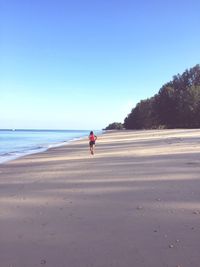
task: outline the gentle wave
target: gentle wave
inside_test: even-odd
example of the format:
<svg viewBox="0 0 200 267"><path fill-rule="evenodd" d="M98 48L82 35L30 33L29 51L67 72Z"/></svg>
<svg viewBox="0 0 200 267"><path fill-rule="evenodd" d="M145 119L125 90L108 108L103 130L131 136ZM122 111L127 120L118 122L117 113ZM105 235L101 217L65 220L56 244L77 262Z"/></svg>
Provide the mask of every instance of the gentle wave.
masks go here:
<svg viewBox="0 0 200 267"><path fill-rule="evenodd" d="M47 150L49 148L40 148L36 149L32 149L22 152L23 151L17 152L13 152L7 153L7 155L5 155L5 154L0 156L0 163L3 163L9 161L14 160L21 157L32 154L43 152Z"/></svg>
<svg viewBox="0 0 200 267"><path fill-rule="evenodd" d="M40 146L33 148L28 149L23 151L15 151L7 153L1 154L0 157L0 164L3 163L23 157L29 155L44 152L51 148L58 147L65 145L65 144L76 140L80 140L85 137L81 137L83 138L78 138L66 141L64 141L60 143L50 144L46 146Z"/></svg>

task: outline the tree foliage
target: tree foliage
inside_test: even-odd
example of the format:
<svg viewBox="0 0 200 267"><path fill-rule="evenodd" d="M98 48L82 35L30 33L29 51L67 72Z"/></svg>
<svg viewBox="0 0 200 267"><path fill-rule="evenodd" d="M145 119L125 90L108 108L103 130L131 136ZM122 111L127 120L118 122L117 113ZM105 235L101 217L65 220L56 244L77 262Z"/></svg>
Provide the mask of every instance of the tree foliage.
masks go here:
<svg viewBox="0 0 200 267"><path fill-rule="evenodd" d="M103 130L122 130L123 128L123 124L121 123L115 122L110 124Z"/></svg>
<svg viewBox="0 0 200 267"><path fill-rule="evenodd" d="M179 74L173 77L173 80L169 82L162 86L158 93L152 97L152 98L140 101L127 117L125 118L124 123L124 127L127 129L138 129L167 128L200 128L200 65L196 65L196 66L190 69L185 71L182 75Z"/></svg>

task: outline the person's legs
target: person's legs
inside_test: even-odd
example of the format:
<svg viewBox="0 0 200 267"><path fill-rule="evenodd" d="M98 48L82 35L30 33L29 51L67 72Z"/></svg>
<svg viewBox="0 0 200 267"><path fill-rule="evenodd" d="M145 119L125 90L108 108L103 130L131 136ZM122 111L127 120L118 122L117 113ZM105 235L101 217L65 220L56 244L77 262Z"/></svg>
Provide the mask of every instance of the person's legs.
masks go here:
<svg viewBox="0 0 200 267"><path fill-rule="evenodd" d="M90 147L90 153L93 154L93 149L91 144Z"/></svg>
<svg viewBox="0 0 200 267"><path fill-rule="evenodd" d="M89 144L90 149L90 153L93 154L93 145L91 140Z"/></svg>
<svg viewBox="0 0 200 267"><path fill-rule="evenodd" d="M95 145L93 143L92 148L92 155L94 155L94 151Z"/></svg>
<svg viewBox="0 0 200 267"><path fill-rule="evenodd" d="M94 153L94 144L91 140L90 145L90 151L93 156Z"/></svg>

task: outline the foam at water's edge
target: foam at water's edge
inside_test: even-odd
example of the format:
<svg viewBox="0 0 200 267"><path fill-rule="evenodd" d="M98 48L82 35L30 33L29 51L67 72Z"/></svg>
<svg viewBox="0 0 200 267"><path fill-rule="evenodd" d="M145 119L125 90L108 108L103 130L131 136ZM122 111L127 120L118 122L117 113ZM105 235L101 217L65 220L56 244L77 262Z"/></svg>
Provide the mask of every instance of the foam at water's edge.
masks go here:
<svg viewBox="0 0 200 267"><path fill-rule="evenodd" d="M27 155L43 152L47 150L49 148L39 148L37 149L33 149L21 152L17 152L11 153L8 155L4 155L0 156L0 164L3 163L20 158Z"/></svg>
<svg viewBox="0 0 200 267"><path fill-rule="evenodd" d="M78 137L80 138L75 138L65 141L63 141L59 143L50 144L46 146L42 147L42 146L35 148L30 149L26 151L22 151L16 152L18 151L11 153L7 153L3 155L0 155L0 164L10 161L29 155L43 152L51 148L58 147L62 146L68 143L78 140L84 139L86 137Z"/></svg>

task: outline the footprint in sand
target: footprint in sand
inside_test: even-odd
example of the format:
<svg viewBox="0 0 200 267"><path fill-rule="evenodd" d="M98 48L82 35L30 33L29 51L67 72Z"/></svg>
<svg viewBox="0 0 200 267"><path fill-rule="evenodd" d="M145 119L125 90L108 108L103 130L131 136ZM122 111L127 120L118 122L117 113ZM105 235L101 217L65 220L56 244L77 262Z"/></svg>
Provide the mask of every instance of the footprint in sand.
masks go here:
<svg viewBox="0 0 200 267"><path fill-rule="evenodd" d="M194 211L193 210L193 214L198 215L200 215L200 211L196 211L198 210Z"/></svg>

